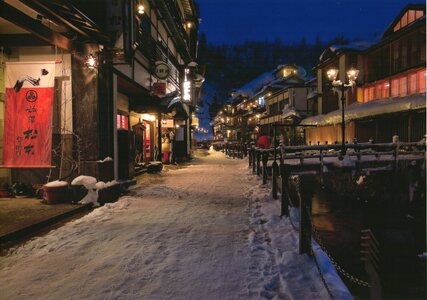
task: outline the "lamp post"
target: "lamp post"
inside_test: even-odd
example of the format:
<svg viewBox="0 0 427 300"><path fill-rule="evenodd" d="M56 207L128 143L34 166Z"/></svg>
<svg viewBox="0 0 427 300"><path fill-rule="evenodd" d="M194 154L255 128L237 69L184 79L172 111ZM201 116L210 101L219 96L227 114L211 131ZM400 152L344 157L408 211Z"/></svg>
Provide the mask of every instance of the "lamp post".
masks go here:
<svg viewBox="0 0 427 300"><path fill-rule="evenodd" d="M347 71L348 82L343 82L340 80L336 80L339 70L332 68L327 71L327 75L328 79L332 82L333 90L337 92L337 93L341 92L341 99L340 97L341 102L342 114L341 129L342 133L341 156L343 156L346 154L345 139L345 99L346 101L345 92L350 88L355 88L356 84L357 77L359 73L359 70L352 68Z"/></svg>

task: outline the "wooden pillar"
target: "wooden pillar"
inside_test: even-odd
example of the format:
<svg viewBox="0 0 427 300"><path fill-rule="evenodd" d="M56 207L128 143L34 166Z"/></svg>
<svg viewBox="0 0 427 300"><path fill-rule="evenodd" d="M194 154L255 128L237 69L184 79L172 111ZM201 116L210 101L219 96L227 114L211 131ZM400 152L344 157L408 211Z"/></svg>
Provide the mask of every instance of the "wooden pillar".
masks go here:
<svg viewBox="0 0 427 300"><path fill-rule="evenodd" d="M300 221L299 244L299 254L307 254L311 255L311 233L312 229L311 218L311 203L314 191L314 178L311 176L300 176L299 192L300 196Z"/></svg>
<svg viewBox="0 0 427 300"><path fill-rule="evenodd" d="M158 161L162 161L162 138L161 121L161 112L158 112L157 118L158 124L157 123L158 131L158 155L157 159Z"/></svg>
<svg viewBox="0 0 427 300"><path fill-rule="evenodd" d="M263 178L263 184L266 184L267 182L267 171L268 157L269 153L265 151L265 152L262 153L262 162L263 168L262 172Z"/></svg>
<svg viewBox="0 0 427 300"><path fill-rule="evenodd" d="M252 169L253 173L254 173L258 172L256 170L256 161L257 151L254 146L252 149Z"/></svg>
<svg viewBox="0 0 427 300"><path fill-rule="evenodd" d="M285 165L282 160L280 164L281 184L282 187L281 192L281 216L289 216L289 203L288 194L286 190L290 172L290 168L289 165Z"/></svg>
<svg viewBox="0 0 427 300"><path fill-rule="evenodd" d="M273 152L274 160L272 166L272 195L274 199L278 199L278 182L277 184L278 176L278 170L277 155L277 151L276 146L277 148L276 141L276 127L274 124L273 131L273 145L274 149Z"/></svg>

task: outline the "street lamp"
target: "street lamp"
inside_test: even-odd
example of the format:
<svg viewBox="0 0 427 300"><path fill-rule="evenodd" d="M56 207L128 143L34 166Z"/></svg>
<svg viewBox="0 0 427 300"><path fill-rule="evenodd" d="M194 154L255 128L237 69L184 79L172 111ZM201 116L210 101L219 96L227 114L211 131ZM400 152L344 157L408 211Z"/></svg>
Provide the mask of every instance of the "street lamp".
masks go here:
<svg viewBox="0 0 427 300"><path fill-rule="evenodd" d="M342 116L341 126L342 132L342 141L341 154L343 157L346 153L345 140L345 99L346 101L345 95L345 91L356 86L356 81L359 73L359 69L352 68L347 71L348 83L344 82L340 80L336 80L339 70L332 68L327 71L327 75L328 79L332 82L333 90L337 92L337 93L341 92L341 96Z"/></svg>

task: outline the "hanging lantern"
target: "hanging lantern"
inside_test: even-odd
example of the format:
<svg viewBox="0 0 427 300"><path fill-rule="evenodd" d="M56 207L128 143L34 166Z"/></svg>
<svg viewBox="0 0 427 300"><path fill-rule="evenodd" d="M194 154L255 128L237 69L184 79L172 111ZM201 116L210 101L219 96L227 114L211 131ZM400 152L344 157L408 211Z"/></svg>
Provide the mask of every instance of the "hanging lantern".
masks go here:
<svg viewBox="0 0 427 300"><path fill-rule="evenodd" d="M144 14L145 10L144 5L140 4L137 6L137 11L139 15L140 15Z"/></svg>
<svg viewBox="0 0 427 300"><path fill-rule="evenodd" d="M97 60L95 56L94 56L92 52L90 54L86 56L85 61L85 66L90 70L96 70L97 68Z"/></svg>

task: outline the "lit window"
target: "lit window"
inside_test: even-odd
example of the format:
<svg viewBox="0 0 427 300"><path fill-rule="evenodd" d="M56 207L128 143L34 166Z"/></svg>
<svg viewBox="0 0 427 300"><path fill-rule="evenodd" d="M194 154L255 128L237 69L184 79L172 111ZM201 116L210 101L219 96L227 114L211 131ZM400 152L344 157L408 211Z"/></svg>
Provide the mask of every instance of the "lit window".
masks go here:
<svg viewBox="0 0 427 300"><path fill-rule="evenodd" d="M398 31L400 28L400 22L399 22L395 25L394 30L394 32Z"/></svg>
<svg viewBox="0 0 427 300"><path fill-rule="evenodd" d="M375 99L374 95L375 87L373 86L369 88L369 100L371 100Z"/></svg>
<svg viewBox="0 0 427 300"><path fill-rule="evenodd" d="M368 102L369 101L368 96L369 98L368 88L365 88L364 91L364 102Z"/></svg>
<svg viewBox="0 0 427 300"><path fill-rule="evenodd" d="M408 90L408 94L412 94L416 93L417 89L416 85L417 83L417 74L415 73L413 73L409 75Z"/></svg>
<svg viewBox="0 0 427 300"><path fill-rule="evenodd" d="M408 13L405 13L401 20L401 27L403 27L407 25L408 23L407 19Z"/></svg>
<svg viewBox="0 0 427 300"><path fill-rule="evenodd" d="M375 97L376 99L380 99L382 96L382 92L383 84L381 83L377 84L376 83L375 90Z"/></svg>
<svg viewBox="0 0 427 300"><path fill-rule="evenodd" d="M391 83L391 96L394 97L398 96L399 94L399 79L393 79Z"/></svg>
<svg viewBox="0 0 427 300"><path fill-rule="evenodd" d="M409 10L408 13L408 23L413 23L411 22L415 21L415 10Z"/></svg>
<svg viewBox="0 0 427 300"><path fill-rule="evenodd" d="M424 16L424 12L420 10L417 10L416 13L415 19L418 19Z"/></svg>
<svg viewBox="0 0 427 300"><path fill-rule="evenodd" d="M128 128L128 116L117 114L117 129L123 129L127 130Z"/></svg>
<svg viewBox="0 0 427 300"><path fill-rule="evenodd" d="M382 96L382 98L386 98L390 96L390 83L391 82L387 81L383 83Z"/></svg>
<svg viewBox="0 0 427 300"><path fill-rule="evenodd" d="M399 78L399 94L400 96L404 96L407 95L407 78L406 76Z"/></svg>
<svg viewBox="0 0 427 300"><path fill-rule="evenodd" d="M419 93L426 92L426 69L424 69L417 72L418 82L418 91Z"/></svg>

